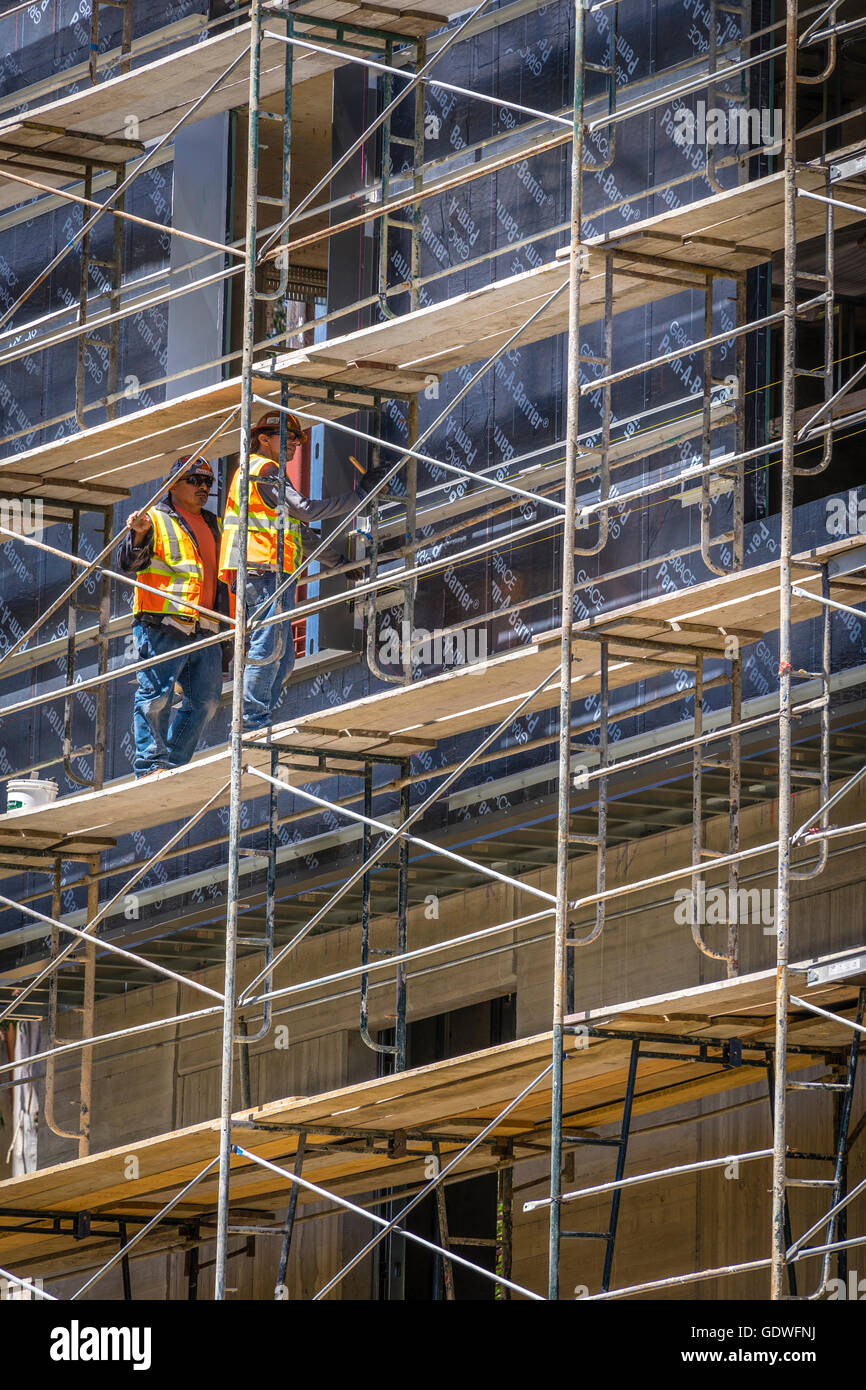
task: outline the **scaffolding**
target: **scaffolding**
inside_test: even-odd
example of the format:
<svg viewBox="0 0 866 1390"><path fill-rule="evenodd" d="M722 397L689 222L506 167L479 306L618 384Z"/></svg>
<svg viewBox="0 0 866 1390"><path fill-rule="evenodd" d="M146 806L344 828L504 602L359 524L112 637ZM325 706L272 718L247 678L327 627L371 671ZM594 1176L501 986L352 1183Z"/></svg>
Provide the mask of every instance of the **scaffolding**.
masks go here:
<svg viewBox="0 0 866 1390"><path fill-rule="evenodd" d="M371 1221L377 1232L315 1295L322 1299L385 1239L421 1240L402 1224L418 1203L435 1194L446 1295L453 1298L453 1264L467 1265L505 1296L559 1299L561 1246L566 1237L603 1242L602 1300L767 1268L773 1300L797 1295L796 1264L820 1256L818 1298L849 1247L844 1213L864 1185L847 1179L866 965L856 951L792 964L789 919L791 881L823 872L831 842L863 828L831 825L829 812L863 777L862 767L836 785L831 768L831 624L835 612L859 615L866 553L858 535L798 555L793 527L794 476L828 469L835 435L862 420L855 368L838 388L834 359L835 234L866 219L863 143L826 149L851 112L826 120L821 154L802 157L796 110L801 54L825 48L831 72L839 35L861 25L830 6L788 4L783 19L719 46L716 18L740 7L713 2L706 58L629 86L617 85L618 0L574 0L574 86L569 108L550 112L446 83L433 68L451 46L489 20L487 0L466 14L446 0L414 13L383 3L337 18L269 0L254 1L197 46L122 73L81 93L1 124L0 206L35 190L83 206L82 226L0 319L0 362L76 340L75 433L0 461L0 487L72 524L72 580L0 657L0 676L35 669L54 648L34 639L50 615L67 608L65 683L7 705L6 717L64 698L63 770L86 789L45 808L0 816L0 865L47 875L50 885L17 906L51 941L49 961L3 998L0 1019L47 1018L45 1109L50 1128L78 1142L77 1194L59 1203L53 1169L0 1184L0 1212L13 1266L52 1242L68 1255L120 1244L107 1261L72 1261L89 1274L75 1298L120 1263L130 1297L130 1260L162 1248L186 1251L190 1297L197 1297L200 1246L215 1239L215 1298L225 1299L231 1234L279 1236L278 1288L284 1284L302 1190ZM239 450L241 527L246 527L252 422L258 408L279 410L284 467L287 413L362 441L386 475L337 530L366 515L343 591L302 600L275 619L246 611L246 554L239 556L236 617L197 645L233 643L230 743L146 784L105 783L107 685L153 662L110 661L110 644L129 629L110 614L110 583L138 584L110 571L113 507L180 453ZM773 1146L703 1161L704 1168L771 1161L772 1220L768 1257L612 1287L621 1192L695 1170L695 1164L625 1176L633 1116L753 1082L757 1068L769 1083ZM784 64L783 168L722 188L723 160L704 150L712 196L587 237L585 184L600 168L587 140L600 131L612 147L621 123L776 61ZM379 663L376 622L386 603L412 633L419 584L449 567L420 536L441 540L527 506L510 540L546 536L561 549L559 583L520 605L559 604L559 628L483 665L415 680L411 645L396 672ZM669 884L688 885L693 905L720 871L734 900L749 861L775 866L776 971L743 976L736 920L721 951L708 946L694 911L689 924L697 951L725 968L723 983L603 1010L575 1010L579 949L602 936L611 901ZM146 1142L155 1159L140 1190L169 1196L148 1219L108 1195L118 1153L89 1154L95 1048L200 1019L221 1026L219 1121ZM130 294L122 263L125 191L186 121L238 106L247 111L245 228L237 244L219 245L172 226L169 235L205 244L192 281ZM554 946L550 1033L427 1069L407 1069L408 986L417 960L545 924ZM571 147L570 221L527 238L568 240L547 263L424 307L421 261L423 201L558 146ZM557 824L554 892L411 830L469 770L506 754L502 741L520 715L559 708L557 732L525 747L556 746ZM227 807L225 974L219 991L97 934L113 911L213 808ZM250 628L312 616L349 600L364 614L368 668L392 689L275 726L267 736L244 735L242 674ZM458 404L512 347L567 333L566 438L498 469L459 467L424 447ZM235 282L241 294L242 349L213 363L239 374L149 408L119 416L118 335L122 318L210 284ZM390 1070L381 1080L298 1101L251 1107L248 1048L272 1026L275 1001L344 982L359 995L358 1034ZM577 559L604 553L614 508L664 494L698 507L706 582L578 620ZM299 251L371 222L379 232L374 294L303 325L306 331L375 306L382 321L299 348L286 347L292 330L256 340L256 303L286 297ZM692 760L691 857L664 873L611 883L610 780L676 754ZM281 793L360 826L361 862L281 946L275 936ZM290 183L299 125L295 87L347 63L383 74L381 111L294 207ZM515 891L526 915L416 949L406 933L411 844ZM431 83L529 118L516 137L483 141L455 172L424 160L424 92ZM694 709L690 737L678 728L634 756L613 756L611 694L674 669L687 673ZM623 369L614 368L613 315L688 288L704 296L704 336ZM97 947L140 978L170 979L206 999L177 1014L101 1035L95 1029ZM548 1285L544 1294L510 1278L515 1164L550 1156L550 1194L523 1207L549 1212ZM276 985L276 970L358 884L362 950L358 965L291 986ZM495 1172L502 1219L494 1274L457 1252L463 1242L447 1229L446 1187L479 1172ZM238 974L246 803L267 794L263 966L243 985ZM778 826L772 841L741 845L742 740L760 728L778 730ZM646 409L638 432L622 432L612 407L615 384L700 353L702 388L670 412ZM747 344L773 326L783 333L781 438L750 446L746 435ZM770 564L747 564L744 537L747 469L773 458L781 480L781 542ZM83 268L75 320L10 321L77 243ZM171 814L182 826L102 903L103 855L123 832L163 825ZM794 721L809 711L821 722L817 810L796 826L792 798ZM789 1092L822 1091L834 1101L834 1151L808 1154L789 1144ZM743 649L779 630L779 701L759 714L743 708ZM258 178L265 101L282 104L282 197L260 197ZM413 759L448 737L484 733L470 754L435 770L436 786L413 805ZM373 868L389 856L397 877L393 938L377 957L371 938ZM564 1155L600 1143L616 1153L611 1183L564 1190ZM79 1129L66 1132L54 1120L55 1063L61 1054L80 1057ZM375 186L318 203L356 152L375 136L381 153ZM65 963L82 965L82 1037L58 1041L58 979ZM746 275L777 256L784 271L782 310L749 317ZM109 212L115 219L106 308L91 293L90 229ZM644 484L617 486L614 471L696 439L701 462L664 466ZM727 844L710 846L701 786L712 768L727 776ZM795 1185L826 1188L824 1218L794 1238L787 1198ZM824 359L819 372L797 365L797 326L818 310L825 319ZM791 628L818 615L822 633L820 670L794 670ZM562 1222L572 1203L592 1195L611 1199L605 1231L570 1230ZM463 383L427 428L419 428L418 394L459 368ZM87 905L83 929L63 919L63 870L83 863ZM83 352L95 342L109 353L107 396L85 400ZM394 1041L378 1041L368 1027L372 987L393 988ZM587 58L587 15L610 12L607 64ZM103 528L96 556L77 558L80 516L97 510ZM385 1217L347 1197L393 1187L396 1170L404 1187ZM593 830L572 830L576 774L595 799ZM408 276L389 284L389 235L409 232ZM92 740L74 748L74 702L95 692ZM172 95L180 63L192 65L200 91L179 117ZM405 403L408 441L395 445L383 432L383 406ZM819 378L824 402L801 419L795 385L803 374ZM262 1226L251 1203L285 1192L286 1222ZM728 719L705 721L703 693L713 686L729 691ZM798 270L798 245L824 238L824 272ZM593 890L572 897L573 861L594 860ZM339 802L309 789L338 774L354 786ZM391 116L411 95L414 137L395 135ZM734 283L732 321L723 323L713 296L719 282ZM96 580L95 625L79 629L86 580ZM733 343L734 373L714 379L713 350ZM730 497L731 529L714 534L712 500ZM822 1160L832 1177L796 1177L791 1162ZM419 492L417 463L438 467L446 482ZM136 139L117 134L118 111L140 110ZM389 152L399 140L410 150L409 173L395 174ZM97 646L96 676L75 675L82 648ZM461 1127L466 1105L491 1112L474 1134ZM374 817L375 795L398 794L397 814ZM599 401L600 426L583 429L581 401ZM577 1133L591 1124L618 1123L613 1140ZM322 544L283 587L315 574ZM4 524L0 537L60 553ZM496 540L464 546L461 562L491 553ZM589 100L589 73L607 78L604 100ZM102 203L94 199L94 170L113 179ZM600 352L587 351L580 334L599 323ZM340 216L308 233L298 223L326 212ZM789 1080L793 1070L824 1066L822 1080ZM798 449L818 445L818 465L798 465ZM597 700L597 718L575 717L587 695ZM132 7L126 0L123 54L130 52ZM259 209L275 201L275 221L260 227ZM608 1082L586 1093L597 1062ZM748 177L751 153L727 162ZM100 407L107 423L87 426L87 411ZM395 481L405 489L399 505L384 496ZM455 1100L430 1106L431 1086ZM367 431L343 419L367 411ZM92 757L87 778L73 763Z"/></svg>

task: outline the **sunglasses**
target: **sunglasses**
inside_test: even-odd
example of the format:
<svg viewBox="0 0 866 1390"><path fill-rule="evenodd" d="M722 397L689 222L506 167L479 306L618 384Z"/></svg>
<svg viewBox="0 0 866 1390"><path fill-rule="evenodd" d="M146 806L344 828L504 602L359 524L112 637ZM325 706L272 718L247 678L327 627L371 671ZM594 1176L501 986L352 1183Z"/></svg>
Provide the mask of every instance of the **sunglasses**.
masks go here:
<svg viewBox="0 0 866 1390"><path fill-rule="evenodd" d="M301 443L301 436L292 431L288 431L286 437L287 443L292 443L297 444ZM259 435L275 436L279 434L279 428L275 429L259 430Z"/></svg>
<svg viewBox="0 0 866 1390"><path fill-rule="evenodd" d="M181 481L194 485L203 485L209 488L213 486L213 475L204 473L188 473Z"/></svg>

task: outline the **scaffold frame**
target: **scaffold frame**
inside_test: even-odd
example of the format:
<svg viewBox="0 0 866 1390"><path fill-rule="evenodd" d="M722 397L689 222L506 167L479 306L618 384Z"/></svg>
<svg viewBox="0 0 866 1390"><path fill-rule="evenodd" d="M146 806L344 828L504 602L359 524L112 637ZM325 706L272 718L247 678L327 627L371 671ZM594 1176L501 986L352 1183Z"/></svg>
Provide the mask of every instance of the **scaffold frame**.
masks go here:
<svg viewBox="0 0 866 1390"><path fill-rule="evenodd" d="M130 1213L105 1218L117 1222L120 1246L74 1293L76 1300L119 1263L129 1291L129 1253L215 1172L215 1300L225 1300L230 1235L246 1229L232 1218L233 1158L267 1169L289 1185L289 1208L283 1227L277 1285L284 1283L301 1189L371 1220L378 1232L315 1293L320 1300L394 1231L435 1251L443 1260L445 1297L454 1298L452 1262L497 1284L497 1297L561 1298L560 1260L563 1239L578 1237L604 1241L602 1287L588 1299L623 1298L673 1286L767 1268L773 1300L796 1296L795 1265L821 1255L821 1278L810 1299L825 1292L833 1256L866 1240L847 1237L841 1216L863 1183L847 1190L847 1155L866 989L836 1010L818 1006L795 981L802 967L790 962L790 884L821 874L834 836L858 833L861 825L831 826L828 811L863 779L865 768L833 787L830 768L831 632L834 611L863 616L839 597L866 568L866 551L859 540L798 556L793 537L794 477L824 472L832 460L835 432L862 418L859 410L836 412L866 366L834 389L835 232L866 217L863 172L834 179L830 159L798 158L797 73L802 50L827 43L829 69L836 63L838 37L864 22L839 20L840 4L806 6L789 0L782 20L741 36L735 53L783 31L784 43L728 61L729 51L713 42L702 69L633 100L615 89L615 54L619 5L629 0L573 0L574 68L571 108L550 113L439 80L431 70L450 45L472 32L490 1L483 0L437 43L427 43L435 21L419 21L420 30L375 27L300 12L271 0L250 0L240 50L154 143L132 151L140 160L130 172L126 162L80 152L63 156L81 162L84 195L14 173L10 159L9 181L82 207L82 226L0 317L1 362L15 360L18 310L78 243L83 247L76 323L58 328L50 315L28 352L74 338L77 352L75 420L86 443L93 432L87 428L82 354L97 341L110 356L107 396L98 403L113 423L117 416L119 323L142 306L242 277L242 346L229 414L222 401L219 425L203 424L196 455L223 438L238 439L240 526L246 528L254 411L257 406L280 411L281 462L286 463L286 414L354 436L369 446L374 464L389 450L398 457L333 534L343 537L360 512L371 512L368 544L360 557L331 572L362 571L347 592L294 601L290 609L265 622L289 623L345 602L357 603L365 618L369 669L386 684L395 728L306 729L303 721L252 740L242 729L246 642L261 610L247 612L247 560L242 546L237 570L236 617L191 648L232 641L231 731L227 748L192 765L207 796L158 851L132 865L132 874L100 905L101 851L115 842L85 829L53 834L49 818L0 817L0 863L41 873L49 886L22 903L0 895L0 906L13 907L51 931L50 960L5 1004L0 1021L27 1018L26 1001L47 981L50 1044L28 1061L46 1061L46 1120L56 1134L78 1141L80 1160L90 1156L93 1059L97 1046L201 1018L217 1019L221 1028L220 1103L212 1136L217 1152L146 1222ZM437 1171L386 1219L305 1175L313 1152L327 1154L315 1123L273 1122L295 1145L293 1171L237 1141L239 1125L250 1124L250 1146L269 1123L254 1118L247 1070L250 1044L266 1033L273 1021L273 1002L318 986L350 981L358 989L360 1038L384 1059L393 1077L406 1073L409 962L530 924L554 921L549 1062L496 1111L495 1119L449 1146L434 1126L421 1127L419 1142L435 1155ZM422 336L421 206L425 199L556 145L571 145L569 222L532 234L536 241L567 233L567 244L489 331L491 350L468 360L462 386L423 431L419 428L418 393L427 377L420 353L415 371L403 359L384 367L363 353L336 372L323 395L312 393L316 355L282 350L293 330L257 341L256 304L285 295L291 253L359 224L379 224L375 293L351 308L378 307L385 328ZM741 866L753 859L776 864L776 954L773 1042L748 1043L750 1054L732 1053L729 1044L681 1032L662 1052L652 1026L628 1031L620 1023L615 1036L628 1046L618 1139L588 1140L616 1148L616 1177L608 1183L563 1190L563 1159L570 1142L565 1067L573 1037L610 1040L605 1020L596 1017L588 1027L575 1015L575 970L580 947L599 939L611 900L680 880L699 893L708 873L724 870L729 893L737 897ZM746 275L767 248L726 237L727 221L716 238L704 230L666 232L657 219L642 219L620 233L588 240L584 235L586 176L599 170L586 159L585 138L696 90L713 92L718 81L783 58L785 100L782 176L772 176L776 236L783 270L783 309L750 320L746 304ZM386 671L376 657L376 616L382 595L393 597L411 631L418 584L448 562L419 560L419 527L428 507L446 536L467 529L483 516L531 503L534 517L511 530L511 540L553 532L560 539L561 571L553 597L561 604L558 630L536 638L525 671L486 706L468 682L452 698L465 730L485 731L465 758L436 770L435 787L413 806L411 756L435 743L433 714L412 723L399 700L412 690L449 706L432 682L413 682L411 650L398 672ZM200 242L224 265L183 285L128 298L120 251L125 220L124 192L145 168L233 73L246 65L248 77L245 230L241 242L222 245L169 226L169 234ZM72 519L71 583L0 658L0 672L36 668L41 653L35 631L66 604L68 676L62 687L8 705L7 716L63 698L65 772L95 796L118 795L118 788L105 787L106 688L146 663L116 660L112 667L109 644L120 630L111 626L108 584L113 580L134 588L143 586L104 567L119 537L112 536L112 502L88 503L73 495L91 485L85 476L18 473L0 466L0 482L23 480L21 496L45 493L52 520ZM772 1223L768 1257L612 1288L621 1191L732 1161L772 1161ZM524 710L558 707L557 731L535 745L556 745L557 845L554 893L409 830L469 770L502 755L494 746ZM625 1176L631 1119L638 1098L639 1062L661 1058L756 1067L771 1077L772 1147ZM225 966L221 992L97 934L116 904L218 803L227 804ZM498 476L445 462L423 451L453 409L519 339L567 332L565 438L537 451L552 456ZM695 549L711 575L696 610L697 590L683 590L682 611L656 614L646 604L607 609L595 620L575 622L576 559L604 551L612 510L624 501L694 488L701 528ZM691 855L685 864L617 885L608 884L611 779L625 770L681 752L690 755L692 769ZM359 65L384 74L382 110L296 206L290 206L294 82L301 53ZM308 807L319 807L362 828L362 859L283 947L276 944L278 794L286 788ZM699 438L701 462L622 490L612 480L613 470L636 456L615 435L612 386L697 353L704 365L701 390L686 424L675 418L658 426L664 444L682 436ZM406 932L410 843L548 906L432 946L413 947ZM549 1079L550 1119L543 1137L549 1154L549 1196L523 1205L548 1211L548 1281L545 1295L511 1280L510 1204L513 1165L531 1152L521 1135L508 1141L493 1133L530 1092ZM529 140L437 178L438 161L424 161L424 90L429 83L529 116ZM636 681L636 673L687 667L693 677L691 735L668 740L633 758L616 758L610 745L611 692ZM617 282L654 299L683 286L704 294L703 337L632 366L614 370L612 326ZM832 1090L837 1101L832 1179L813 1180L829 1189L827 1213L796 1239L791 1231L788 1194L810 1180L791 1176L788 1095L793 1087ZM96 1033L97 949L202 993L217 1002L109 1033ZM498 1243L494 1273L455 1251L445 1204L446 1180L478 1149L509 1204L508 1235ZM362 885L361 963L298 984L275 985L275 969L356 884ZM268 794L263 966L241 988L238 983L243 807L249 796ZM778 836L744 848L741 842L741 736L768 723L778 728ZM750 591L744 553L745 465L778 453L781 526L778 558L765 574L766 589ZM745 366L748 337L777 326L782 332L782 438L748 448L745 431ZM263 104L262 54L265 41L280 47L282 67L283 172L279 216L270 226L259 226L260 121L268 112ZM819 807L795 827L792 800L793 721L807 710L820 718ZM769 714L747 716L744 711L742 647L777 629L780 635L778 704ZM799 427L796 422L797 323L818 308L824 315L823 401ZM393 950L382 960L371 959L369 935L371 870L389 851L399 850ZM702 778L709 763L708 744L728 742L728 852L705 845ZM587 98L587 19L597 8L612 8L607 109L598 115ZM591 835L571 831L573 772L588 728L598 729L597 763L587 775L596 793L596 830ZM115 219L108 311L95 314L89 289L90 229L109 212ZM375 187L316 203L357 149L378 133L383 158ZM84 960L82 1038L58 1041L57 979L65 961ZM54 1115L54 1067L58 1056L79 1053L81 1070L78 1131L59 1128ZM388 971L394 984L394 1043L377 1042L369 1031L368 990L372 972ZM414 116L412 175L390 171L391 113L411 94ZM824 275L798 273L798 209L822 220L826 245ZM822 633L821 670L794 671L791 628L805 614L819 613ZM604 1233L563 1228L563 1208L588 1195L610 1194L610 1224ZM62 867L79 862L88 899L83 929L62 920ZM719 951L690 923L695 948L706 958L723 964L732 987L741 976L737 923ZM812 1014L852 1035L847 1046L797 1043L801 1021L791 1013ZM471 485L458 504L443 499L444 484L418 493L417 462L432 464ZM441 1240L437 1244L401 1228L400 1222L427 1196L435 1196ZM789 1081L790 1061L819 1058L845 1068L845 1083ZM410 278L388 284L388 238L390 225L410 232ZM96 691L96 716L91 744L73 748L73 710L76 697ZM291 228L306 217L366 198L362 212L293 239ZM595 892L570 897L570 867L578 845L595 857ZM102 546L93 560L78 560L79 519L85 510L102 516ZM381 406L387 399L407 404L407 444L393 444L382 431ZM729 686L728 720L722 726L704 727L703 694L712 684ZM98 576L97 622L83 633L75 629L81 584ZM712 348L732 342L737 372L726 392L712 378ZM713 290L718 280L734 284L734 323L719 330L714 322ZM314 795L308 783L333 774L357 779L352 795L339 799ZM601 424L589 449L581 432L581 400L599 391ZM711 505L714 487L731 492L731 530L713 535ZM133 79L132 0L125 0L121 76ZM575 725L575 692L592 688L598 697L598 718ZM602 350L589 359L579 346L587 317L602 324ZM97 645L97 676L78 680L75 667L83 641ZM383 788L400 793L397 813L374 816L373 799ZM364 1153L373 1145L369 1125L352 1134L344 1125L340 1153L349 1153L352 1138ZM275 294L257 288L257 270L274 260L281 277ZM706 150L706 179L723 196L723 162ZM276 596L297 582L328 548L314 547ZM112 173L113 187L100 204L94 196L94 168ZM344 424L338 418L360 408L369 411L371 429ZM799 466L798 447L819 441L818 465ZM0 535L51 552L53 548L0 525ZM819 683L815 698L800 699L796 682L806 676ZM714 431L723 427L734 441L724 452L715 451ZM239 1119L233 1070L240 1057L243 1119ZM85 753L94 759L89 781L71 765ZM727 659L729 671L705 679L705 664ZM346 316L348 308L314 318L305 330ZM161 789L153 782L152 824L159 825ZM386 497L391 481L406 485L401 504ZM388 299L407 296L408 312L395 316ZM494 543L466 547L464 559L488 553ZM261 1027L250 1035L248 1015L261 1008ZM581 381L581 367L590 362L601 374ZM373 783L377 767L392 774L388 784ZM91 35L99 33L99 4L93 4ZM51 913L39 912L29 902L50 899ZM817 848L817 855L793 860L792 851ZM165 481L154 492L149 506L169 491ZM538 124L568 129L551 138ZM109 339L90 338L95 328L108 327ZM825 1226L828 1237L818 1246L808 1244ZM650 427L647 452L661 452ZM89 71L98 91L96 56ZM457 8L444 2L439 20Z"/></svg>

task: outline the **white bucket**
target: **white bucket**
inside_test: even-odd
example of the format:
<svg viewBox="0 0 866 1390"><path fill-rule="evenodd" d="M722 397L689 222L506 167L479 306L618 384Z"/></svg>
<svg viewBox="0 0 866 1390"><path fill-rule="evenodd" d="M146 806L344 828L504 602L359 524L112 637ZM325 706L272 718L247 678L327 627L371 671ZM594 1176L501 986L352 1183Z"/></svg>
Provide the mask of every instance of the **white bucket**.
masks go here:
<svg viewBox="0 0 866 1390"><path fill-rule="evenodd" d="M11 779L7 785L7 811L31 809L52 803L58 795L58 784L52 780L29 779Z"/></svg>

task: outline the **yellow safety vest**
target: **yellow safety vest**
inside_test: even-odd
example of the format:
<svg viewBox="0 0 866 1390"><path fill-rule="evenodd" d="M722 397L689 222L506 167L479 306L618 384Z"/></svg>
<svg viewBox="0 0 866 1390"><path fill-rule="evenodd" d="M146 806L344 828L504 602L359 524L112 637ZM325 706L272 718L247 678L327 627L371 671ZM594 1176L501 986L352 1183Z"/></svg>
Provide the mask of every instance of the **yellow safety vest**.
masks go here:
<svg viewBox="0 0 866 1390"><path fill-rule="evenodd" d="M203 577L202 561L193 539L173 515L154 507L147 512L153 527L153 555L147 568L138 571L135 577L151 587L160 590L160 594L150 593L138 588L134 590L133 613L168 614L194 620L199 616L187 603L201 604Z"/></svg>
<svg viewBox="0 0 866 1390"><path fill-rule="evenodd" d="M247 563L251 568L277 569L278 539L278 508L267 506L260 496L258 488L250 486L247 536ZM219 578L225 582L232 583L238 566L239 544L239 506L238 485L240 474L239 468L232 479L225 510L219 560ZM283 529L283 558L282 573L288 574L297 570L302 558L302 536L300 524L295 518L286 517ZM252 454L250 460L250 482L260 476L265 468L272 467L272 461L258 454Z"/></svg>

